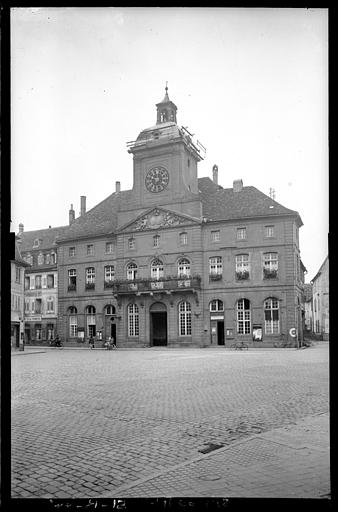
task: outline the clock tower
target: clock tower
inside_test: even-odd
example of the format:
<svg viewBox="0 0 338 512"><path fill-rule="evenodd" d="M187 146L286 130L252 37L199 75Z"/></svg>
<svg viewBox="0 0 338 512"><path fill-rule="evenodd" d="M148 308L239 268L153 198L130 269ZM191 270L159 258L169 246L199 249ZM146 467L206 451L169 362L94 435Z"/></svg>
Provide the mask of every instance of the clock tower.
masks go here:
<svg viewBox="0 0 338 512"><path fill-rule="evenodd" d="M192 136L186 129L177 125L177 107L169 98L167 85L163 100L156 104L156 124L141 131L136 140L127 144L129 153L133 154L133 177L132 204L121 205L119 213L119 226L133 219L149 208L159 206L200 219L202 215L202 209L198 189L197 164L202 159L201 150L193 143Z"/></svg>

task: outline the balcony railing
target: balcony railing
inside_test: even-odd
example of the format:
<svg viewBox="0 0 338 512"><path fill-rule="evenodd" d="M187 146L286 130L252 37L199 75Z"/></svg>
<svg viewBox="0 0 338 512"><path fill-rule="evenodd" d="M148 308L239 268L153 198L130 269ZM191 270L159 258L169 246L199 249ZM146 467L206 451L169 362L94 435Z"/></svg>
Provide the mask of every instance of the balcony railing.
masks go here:
<svg viewBox="0 0 338 512"><path fill-rule="evenodd" d="M193 276L191 277L186 277L182 278L178 277L174 277L162 278L158 280L148 279L137 279L132 281L128 280L118 280L113 282L113 293L117 295L124 294L149 294L159 292L171 293L177 291L193 291L201 289L201 280L200 276Z"/></svg>

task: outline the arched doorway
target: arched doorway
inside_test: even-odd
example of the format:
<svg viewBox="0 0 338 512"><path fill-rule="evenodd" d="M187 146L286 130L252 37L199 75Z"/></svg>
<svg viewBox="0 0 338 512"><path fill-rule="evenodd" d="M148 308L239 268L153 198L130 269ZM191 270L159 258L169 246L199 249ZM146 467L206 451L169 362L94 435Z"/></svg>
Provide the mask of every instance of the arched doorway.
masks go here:
<svg viewBox="0 0 338 512"><path fill-rule="evenodd" d="M167 346L167 312L165 304L157 302L152 304L150 308L150 346Z"/></svg>

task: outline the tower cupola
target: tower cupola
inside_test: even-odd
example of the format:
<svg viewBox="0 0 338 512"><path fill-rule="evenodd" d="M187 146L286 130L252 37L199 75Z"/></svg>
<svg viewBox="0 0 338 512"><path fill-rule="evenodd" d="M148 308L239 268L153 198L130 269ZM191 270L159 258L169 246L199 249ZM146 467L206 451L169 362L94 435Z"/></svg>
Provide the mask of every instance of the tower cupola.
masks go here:
<svg viewBox="0 0 338 512"><path fill-rule="evenodd" d="M156 104L157 110L157 120L156 125L168 122L172 122L177 123L176 115L177 109L176 105L169 99L167 82L166 81L165 94L163 99L160 103Z"/></svg>

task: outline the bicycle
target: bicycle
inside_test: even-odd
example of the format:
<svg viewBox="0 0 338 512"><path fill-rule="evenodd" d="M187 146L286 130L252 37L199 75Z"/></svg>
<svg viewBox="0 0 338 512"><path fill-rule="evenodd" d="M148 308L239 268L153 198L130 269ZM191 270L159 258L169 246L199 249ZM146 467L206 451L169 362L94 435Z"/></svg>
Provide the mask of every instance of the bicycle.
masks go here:
<svg viewBox="0 0 338 512"><path fill-rule="evenodd" d="M274 348L291 348L293 345L291 341L285 340L281 340L273 343Z"/></svg>
<svg viewBox="0 0 338 512"><path fill-rule="evenodd" d="M242 342L235 342L231 344L230 349L241 350L248 350L248 344L244 343L246 342L240 341Z"/></svg>
<svg viewBox="0 0 338 512"><path fill-rule="evenodd" d="M51 347L60 348L64 348L63 342L61 340L57 339L50 340L50 343L49 343Z"/></svg>

